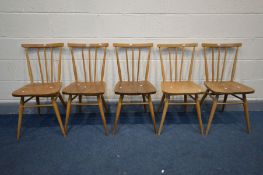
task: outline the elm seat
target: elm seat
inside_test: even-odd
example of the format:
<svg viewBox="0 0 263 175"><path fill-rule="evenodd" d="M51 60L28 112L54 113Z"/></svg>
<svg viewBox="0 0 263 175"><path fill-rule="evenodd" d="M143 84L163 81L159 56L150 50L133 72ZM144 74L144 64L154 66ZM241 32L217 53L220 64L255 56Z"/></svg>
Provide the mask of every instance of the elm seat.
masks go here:
<svg viewBox="0 0 263 175"><path fill-rule="evenodd" d="M17 97L21 97L36 96L40 97L51 96L55 96L59 93L62 86L62 83L57 82L55 83L31 83L24 86L16 90L12 93L12 96Z"/></svg>
<svg viewBox="0 0 263 175"><path fill-rule="evenodd" d="M91 95L104 94L105 90L105 82L73 82L62 90L63 95L64 94L71 95Z"/></svg>
<svg viewBox="0 0 263 175"><path fill-rule="evenodd" d="M176 82L162 82L161 85L162 92L166 94L182 95L189 94L201 94L205 92L204 88L203 87L191 81L183 81L179 82L180 81Z"/></svg>
<svg viewBox="0 0 263 175"><path fill-rule="evenodd" d="M156 88L148 81L128 82L130 81L120 81L115 85L115 89L114 90L116 94L134 95L151 94L155 94L156 92Z"/></svg>
<svg viewBox="0 0 263 175"><path fill-rule="evenodd" d="M214 93L220 94L247 94L254 93L255 90L252 88L237 82L231 81L224 81L220 82L205 82L205 86L211 91Z"/></svg>

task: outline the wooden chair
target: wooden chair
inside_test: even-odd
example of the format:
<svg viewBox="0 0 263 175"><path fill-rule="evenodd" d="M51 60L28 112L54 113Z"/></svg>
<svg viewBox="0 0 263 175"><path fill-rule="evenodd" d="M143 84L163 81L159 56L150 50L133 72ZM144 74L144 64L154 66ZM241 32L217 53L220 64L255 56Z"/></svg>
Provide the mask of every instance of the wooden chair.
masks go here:
<svg viewBox="0 0 263 175"><path fill-rule="evenodd" d="M159 136L162 130L163 124L165 119L169 104L178 105L185 105L185 111L187 106L188 105L195 105L196 110L199 123L200 131L201 135L203 135L203 130L200 107L199 94L202 94L204 92L201 86L196 84L192 80L192 73L194 61L195 48L199 45L196 43L189 43L187 44L158 44L161 64L163 82L161 83L161 87L163 95L158 109L158 113L163 106L163 112L158 133ZM184 102L171 102L170 97L173 96L177 96L182 94L184 97ZM163 56L168 57L167 61L169 62L169 67L165 69ZM189 96L194 101L188 102L187 98ZM185 77L183 76L184 72L183 70L189 69L188 74L186 70ZM184 59L189 55L190 60ZM169 72L168 76L166 76L166 72Z"/></svg>
<svg viewBox="0 0 263 175"><path fill-rule="evenodd" d="M25 49L28 72L30 80L30 83L15 91L11 94L15 97L20 97L19 114L18 120L17 135L17 139L20 140L20 132L22 124L22 120L24 108L29 107L37 107L40 114L40 107L47 107L52 106L54 109L62 133L65 137L65 133L61 118L56 100L59 98L64 106L66 105L60 93L61 85L62 87L61 78L61 69L62 53L62 49L65 45L62 43L52 43L48 44L22 44L21 46ZM40 97L47 97L51 98L51 104L40 104ZM25 104L34 98L36 98L36 105ZM30 55L35 55L36 60L30 59ZM57 54L59 60L56 60L54 54ZM41 60L42 51L44 55ZM35 63L36 66L32 66L30 65ZM36 78L38 74L40 78Z"/></svg>
<svg viewBox="0 0 263 175"><path fill-rule="evenodd" d="M65 125L65 131L67 132L71 108L71 105L83 106L92 105L98 105L100 111L101 117L104 127L105 135L108 135L108 128L107 128L105 116L103 108L104 107L106 111L109 111L104 98L105 88L104 76L106 56L106 50L108 46L108 43L83 44L75 43L68 43L68 47L70 48L72 58L72 62L74 74L75 82L70 84L62 90L62 93L69 95L67 106ZM84 81L80 81L78 72L77 65L78 60L75 59L75 54L81 53L81 57L80 64L82 64L82 72L84 76ZM82 102L82 96L97 96L97 103L86 102ZM102 50L102 57L104 58L98 60L98 55ZM73 103L73 100L78 97L79 101ZM85 53L88 53L87 60L85 57ZM98 64L99 61L103 61L101 65ZM86 67L86 61L88 65ZM100 75L98 74L100 70Z"/></svg>
<svg viewBox="0 0 263 175"><path fill-rule="evenodd" d="M146 105L149 104L149 111L150 111L153 124L155 133L156 133L156 125L153 105L151 95L156 93L156 89L148 80L150 62L152 43L131 44L123 43L114 43L113 45L115 48L117 61L119 80L115 86L115 94L120 95L119 100L117 106L115 121L114 120L113 134L116 134L117 125L119 118L122 105L138 105L143 104L146 112ZM124 95L129 96L133 96L138 95L142 96L144 102L123 102ZM127 76L125 81L125 75L122 74L121 66L121 62L123 62L124 70L126 67ZM146 53L147 60L145 66L141 65L144 60L140 59L143 57L143 53ZM125 60L120 60L121 54L120 56L119 50L125 51L121 53L125 54ZM138 60L136 61L135 58L135 53L138 53ZM145 73L140 73L143 71L141 69L145 68ZM136 65L135 61L137 62L137 66ZM131 57L131 59L128 58ZM131 73L130 71L131 68Z"/></svg>
<svg viewBox="0 0 263 175"><path fill-rule="evenodd" d="M207 136L217 107L217 105L222 105L222 110L223 112L226 104L243 104L245 115L246 124L248 133L251 131L248 109L248 104L246 94L254 93L254 89L247 86L234 81L237 64L237 57L239 48L243 45L240 43L231 43L219 44L203 43L202 45L204 53L205 73L205 85L207 89L206 92L202 98L201 103L202 104L208 94L212 98L213 102L206 130L206 134ZM230 95L241 101L226 102L229 95ZM224 96L223 102L219 102L219 96ZM230 75L226 74L228 66L230 71L228 71ZM210 54L211 60L207 59ZM221 59L222 51L224 56ZM232 62L229 57L233 57ZM215 59L217 55L217 60ZM211 72L211 74L208 73Z"/></svg>

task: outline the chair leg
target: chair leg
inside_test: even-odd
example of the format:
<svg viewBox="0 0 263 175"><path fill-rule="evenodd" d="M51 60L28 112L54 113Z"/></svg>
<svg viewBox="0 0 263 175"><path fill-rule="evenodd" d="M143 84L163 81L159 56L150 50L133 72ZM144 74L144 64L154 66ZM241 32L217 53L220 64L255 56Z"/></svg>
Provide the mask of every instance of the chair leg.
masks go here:
<svg viewBox="0 0 263 175"><path fill-rule="evenodd" d="M66 112L65 127L65 133L67 133L68 129L69 118L70 116L71 109L72 95L69 95L68 101L67 104Z"/></svg>
<svg viewBox="0 0 263 175"><path fill-rule="evenodd" d="M187 95L184 95L184 103L187 103ZM185 112L187 112L187 105L183 105L185 106Z"/></svg>
<svg viewBox="0 0 263 175"><path fill-rule="evenodd" d="M151 115L152 120L154 128L155 135L157 133L156 124L155 118L154 109L151 97L152 96L148 95L148 100L149 108Z"/></svg>
<svg viewBox="0 0 263 175"><path fill-rule="evenodd" d="M158 108L157 112L161 112L160 111L163 105L165 97L165 95L163 93L161 100L161 101Z"/></svg>
<svg viewBox="0 0 263 175"><path fill-rule="evenodd" d="M109 133L107 126L105 117L103 107L103 103L100 95L97 96L97 97L99 109L100 110L101 118L103 123L105 135L108 135Z"/></svg>
<svg viewBox="0 0 263 175"><path fill-rule="evenodd" d="M67 106L61 94L59 92L59 98L64 108L66 109Z"/></svg>
<svg viewBox="0 0 263 175"><path fill-rule="evenodd" d="M164 107L161 120L158 132L158 135L162 134L161 133L164 122L168 108L169 104L169 97L166 96L165 99L164 103Z"/></svg>
<svg viewBox="0 0 263 175"><path fill-rule="evenodd" d="M21 139L20 138L20 133L22 124L22 120L24 109L24 97L21 97L20 103L19 106L19 112L18 119L17 134L17 140Z"/></svg>
<svg viewBox="0 0 263 175"><path fill-rule="evenodd" d="M208 88L205 93L201 99L200 101L200 105L202 105L209 92Z"/></svg>
<svg viewBox="0 0 263 175"><path fill-rule="evenodd" d="M125 95L120 95L119 101L117 105L116 114L114 124L113 130L113 134L115 134L116 133L117 125L118 122L121 109L122 103L124 96Z"/></svg>
<svg viewBox="0 0 263 175"><path fill-rule="evenodd" d="M147 108L146 104L142 105L144 106L144 112L147 112ZM146 101L145 95L142 95L143 101L143 102L147 102Z"/></svg>
<svg viewBox="0 0 263 175"><path fill-rule="evenodd" d="M223 103L226 103L228 95L229 94L225 94L224 97ZM224 112L225 106L225 104L222 105L222 110L220 111Z"/></svg>
<svg viewBox="0 0 263 175"><path fill-rule="evenodd" d="M110 112L109 111L108 105L107 104L103 95L101 95L102 100L104 109L105 109L106 113Z"/></svg>
<svg viewBox="0 0 263 175"><path fill-rule="evenodd" d="M218 99L219 95L216 95L215 99L213 99L212 109L211 110L209 118L208 123L206 130L206 135L208 135L209 130L211 126L212 121L214 117L215 112L217 107Z"/></svg>
<svg viewBox="0 0 263 175"><path fill-rule="evenodd" d="M245 119L247 128L247 132L250 133L251 131L251 127L249 115L248 108L248 104L246 96L246 94L243 94L243 101L244 103L243 104L245 116Z"/></svg>
<svg viewBox="0 0 263 175"><path fill-rule="evenodd" d="M39 97L36 97L36 104L39 105L40 105L40 101ZM40 107L37 107L38 112L39 116L40 114L41 110L40 112Z"/></svg>
<svg viewBox="0 0 263 175"><path fill-rule="evenodd" d="M198 95L195 95L196 103L195 107L196 105L196 110L199 123L200 131L201 135L203 135L203 127L201 114L200 103L198 99Z"/></svg>
<svg viewBox="0 0 263 175"><path fill-rule="evenodd" d="M52 103L54 110L56 114L57 119L62 133L64 137L66 136L63 124L61 118L57 103L55 100L55 98L52 98Z"/></svg>

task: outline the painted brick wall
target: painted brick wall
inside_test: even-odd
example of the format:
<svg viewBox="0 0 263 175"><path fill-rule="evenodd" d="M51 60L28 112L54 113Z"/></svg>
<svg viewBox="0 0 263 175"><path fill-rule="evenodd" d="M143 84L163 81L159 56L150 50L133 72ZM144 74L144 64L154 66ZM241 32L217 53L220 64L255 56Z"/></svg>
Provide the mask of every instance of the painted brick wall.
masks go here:
<svg viewBox="0 0 263 175"><path fill-rule="evenodd" d="M109 1L105 0L76 0L72 1L58 0L7 0L9 1L0 0L0 102L13 101L18 99L11 97L11 92L28 81L24 52L20 45L22 43L69 42L110 42L107 58L106 74L107 90L106 95L108 99L113 100L117 98L113 92L113 87L117 80L117 74L114 50L112 47L112 42L153 42L155 46L152 53L152 59L150 71L150 81L158 88L158 92L154 99L160 99L160 92L161 72L158 52L156 48L157 43L201 42L242 42L243 45L239 53L239 61L236 79L253 87L256 89L256 93L248 96L251 100L263 100L263 56L262 52L263 40L263 1L257 0L187 0L183 1L173 0L113 0ZM71 63L69 51L64 48L63 75L63 80L65 86L73 80L73 72L71 68ZM203 83L203 58L200 45L196 54L194 74L194 80L199 83Z"/></svg>

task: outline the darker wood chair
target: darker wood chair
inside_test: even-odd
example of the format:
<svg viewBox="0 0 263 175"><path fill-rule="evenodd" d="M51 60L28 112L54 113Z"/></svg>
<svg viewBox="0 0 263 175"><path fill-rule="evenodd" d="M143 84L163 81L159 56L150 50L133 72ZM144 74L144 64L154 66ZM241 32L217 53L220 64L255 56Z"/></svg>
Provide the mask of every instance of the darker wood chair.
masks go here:
<svg viewBox="0 0 263 175"><path fill-rule="evenodd" d="M158 113L163 106L163 112L158 133L159 136L162 130L164 121L166 116L166 113L170 104L177 105L185 105L185 111L188 104L189 105L195 105L196 110L200 128L200 132L203 136L203 130L201 114L199 96L201 94L204 92L201 86L197 84L192 81L192 73L194 61L195 48L197 47L198 43L189 43L187 44L158 44L160 56L162 74L163 82L161 83L161 87L163 95L161 101L158 111ZM170 99L171 96L180 96L181 94L184 98L184 102L172 102ZM188 103L188 97L190 97L193 101ZM168 62L168 67L164 66L165 61ZM168 76L167 77L166 72L169 72ZM186 60L187 57L190 57L190 59ZM183 72L188 72L188 74L186 73Z"/></svg>
<svg viewBox="0 0 263 175"><path fill-rule="evenodd" d="M105 135L108 135L108 130L105 117L104 110L108 111L108 108L104 98L105 88L104 76L106 56L106 50L108 46L108 43L83 44L76 43L68 43L68 47L70 48L71 52L73 69L75 81L63 89L62 92L64 94L69 95L67 106L65 125L65 130L67 133L71 107L72 105L76 105L80 107L90 105L98 105L100 111L101 117L103 123ZM82 97L84 96L88 97L93 96L97 97L97 103L87 102L83 102ZM80 79L78 72L82 66L81 74L85 76L83 81L78 80ZM75 59L75 56L78 52L81 56L81 60ZM73 100L78 97L78 102L73 102ZM85 53L89 53L87 59L85 57ZM77 62L78 62L82 65L77 67ZM101 52L102 59L98 58ZM98 64L100 60L103 63ZM89 65L87 69L86 62Z"/></svg>
<svg viewBox="0 0 263 175"><path fill-rule="evenodd" d="M219 44L203 43L202 45L204 53L205 71L205 76L206 78L204 83L207 89L201 101L201 105L206 98L208 94L213 100L212 107L209 118L208 123L206 130L206 134L207 136L217 107L217 105L222 105L222 110L223 112L226 104L242 104L244 109L246 123L248 134L251 130L249 115L248 108L248 104L246 96L248 94L254 93L254 89L240 83L234 81L237 64L237 57L239 48L243 44L239 43L231 43ZM229 95L241 101L226 102ZM219 102L220 95L224 97L222 102ZM231 66L228 76L226 69ZM223 51L223 59L221 55ZM233 59L230 58L233 57Z"/></svg>
<svg viewBox="0 0 263 175"><path fill-rule="evenodd" d="M156 133L156 125L153 105L151 95L156 93L156 89L148 80L150 62L152 43L133 44L119 43L114 43L113 45L115 48L117 61L119 80L115 86L115 94L120 95L119 100L117 106L115 121L114 120L113 134L116 134L117 125L119 118L122 105L143 105L146 112L146 105L149 105L149 111L150 111L153 124L155 133ZM123 102L124 96L135 96L137 95L142 96L143 102ZM120 54L119 50L122 50L125 58L125 60L120 60ZM126 69L127 77L125 81L125 74L122 74L122 69ZM138 59L139 60L135 61L135 53L138 53ZM143 54L146 54L147 60L141 59L141 57L144 57ZM144 69L145 73L141 73L142 69ZM131 54L131 59L129 59L129 54ZM140 64L144 64L141 62L145 62L145 66ZM137 67L135 63L135 62L137 62ZM124 66L121 68L122 64Z"/></svg>
<svg viewBox="0 0 263 175"><path fill-rule="evenodd" d="M62 43L52 43L50 44L22 44L22 47L25 48L26 58L27 67L30 80L30 83L14 91L12 94L15 97L20 97L19 114L18 120L17 135L17 139L20 140L20 130L21 130L24 108L29 107L37 107L40 114L40 107L49 107L49 106L53 107L62 133L65 137L65 133L61 118L56 100L59 98L64 106L66 105L60 93L61 85L62 87L61 78L61 69L62 53L62 49L65 45ZM45 97L51 98L51 104L43 103L45 104L40 104L40 98ZM36 104L25 104L34 98L36 99ZM34 60L30 59L30 55L33 55L38 59ZM57 55L58 59L55 59L54 53L58 54ZM36 64L36 66L31 66L31 63Z"/></svg>

